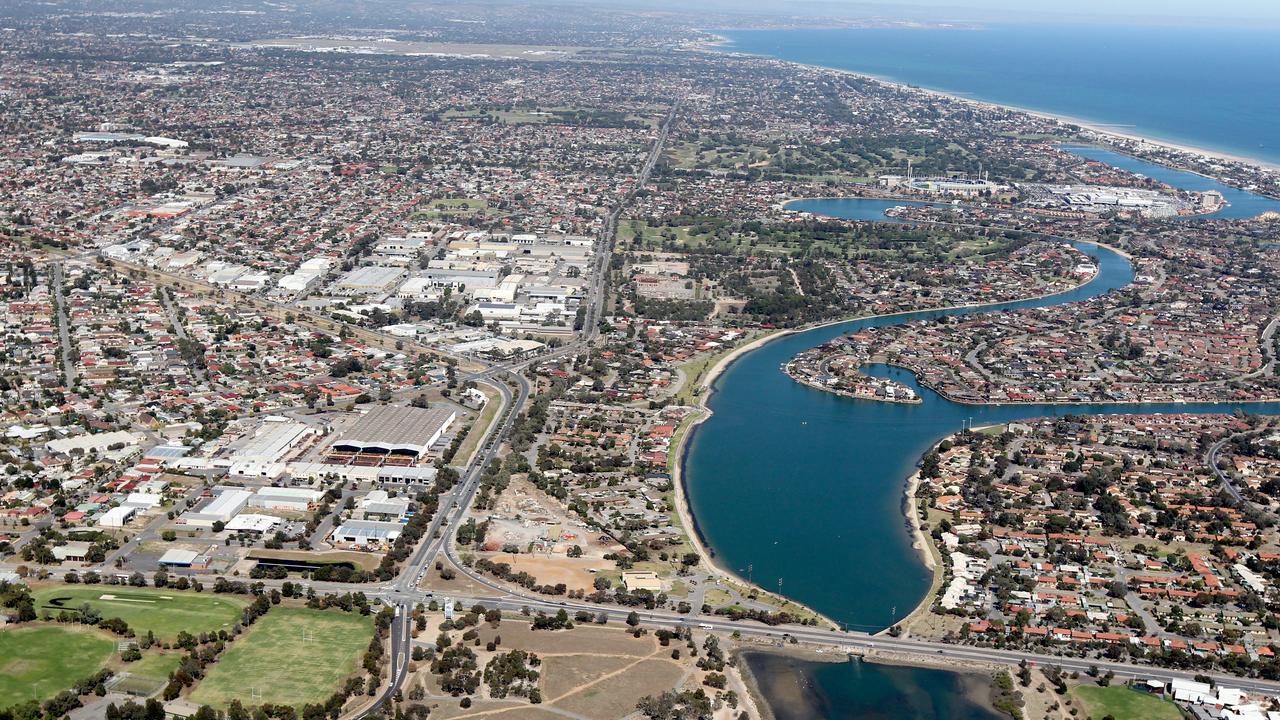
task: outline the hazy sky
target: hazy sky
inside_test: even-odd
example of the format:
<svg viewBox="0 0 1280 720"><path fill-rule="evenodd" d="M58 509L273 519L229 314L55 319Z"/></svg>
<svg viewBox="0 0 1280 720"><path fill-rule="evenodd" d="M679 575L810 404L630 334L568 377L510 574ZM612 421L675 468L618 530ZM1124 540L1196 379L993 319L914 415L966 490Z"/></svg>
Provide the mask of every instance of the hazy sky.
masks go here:
<svg viewBox="0 0 1280 720"><path fill-rule="evenodd" d="M883 17L954 19L1008 19L1071 18L1099 20L1113 19L1158 24L1167 22L1184 23L1202 19L1223 22L1262 20L1269 24L1280 22L1280 0L705 0L705 7L730 8L772 14L835 14L853 16L877 15Z"/></svg>

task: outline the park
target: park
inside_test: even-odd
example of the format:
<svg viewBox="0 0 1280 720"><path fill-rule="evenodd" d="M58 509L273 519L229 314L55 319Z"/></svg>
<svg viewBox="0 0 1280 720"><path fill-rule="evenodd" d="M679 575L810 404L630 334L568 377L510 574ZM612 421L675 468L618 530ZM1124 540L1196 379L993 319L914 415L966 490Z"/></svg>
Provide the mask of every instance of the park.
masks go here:
<svg viewBox="0 0 1280 720"><path fill-rule="evenodd" d="M58 585L37 590L34 594L37 614L55 617L62 611L77 611L86 603L101 613L102 618L121 618L140 636L151 630L158 639L170 641L183 631L193 634L229 629L239 620L246 601L235 596L121 586L79 586Z"/></svg>
<svg viewBox="0 0 1280 720"><path fill-rule="evenodd" d="M46 699L90 676L104 666L116 649L116 640L106 632L83 626L36 625L0 631L0 709L25 701Z"/></svg>
<svg viewBox="0 0 1280 720"><path fill-rule="evenodd" d="M190 701L224 709L232 699L240 699L245 705L284 704L300 707L306 703L322 703L338 689L341 681L358 670L361 657L373 636L372 617L333 610L276 607L233 642L191 693Z"/></svg>

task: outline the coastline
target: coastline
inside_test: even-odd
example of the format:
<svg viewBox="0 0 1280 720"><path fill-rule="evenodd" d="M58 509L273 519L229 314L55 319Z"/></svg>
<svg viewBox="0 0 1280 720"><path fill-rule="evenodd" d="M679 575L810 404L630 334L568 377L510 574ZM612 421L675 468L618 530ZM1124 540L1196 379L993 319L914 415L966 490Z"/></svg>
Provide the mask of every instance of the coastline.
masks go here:
<svg viewBox="0 0 1280 720"><path fill-rule="evenodd" d="M1098 135L1126 142L1151 145L1168 151L1186 153L1214 161L1240 163L1271 171L1280 170L1280 163L1187 144L1178 141L1161 139L1114 130L1113 125L1099 121L1082 119L1068 115L967 97L951 91L929 88L870 73L784 59L776 56L751 53L734 49L732 39L703 30L709 36L717 38L717 42L699 43L692 48L700 52L725 53L767 59L798 66L838 73L891 86L900 90L916 92L941 99L968 104L972 107L987 110L1013 111L1062 124L1073 125ZM1212 178L1229 185L1219 178Z"/></svg>

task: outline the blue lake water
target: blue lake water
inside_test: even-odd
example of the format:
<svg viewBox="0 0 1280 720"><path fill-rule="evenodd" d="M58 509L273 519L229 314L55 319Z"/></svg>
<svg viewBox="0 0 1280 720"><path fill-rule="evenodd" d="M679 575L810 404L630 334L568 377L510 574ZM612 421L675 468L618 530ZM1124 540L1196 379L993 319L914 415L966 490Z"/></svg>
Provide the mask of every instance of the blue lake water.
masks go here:
<svg viewBox="0 0 1280 720"><path fill-rule="evenodd" d="M1085 146L1062 146L1067 150L1077 155L1149 177L1176 188L1196 192L1217 191L1223 195L1229 206L1213 214L1199 217L1222 219L1252 218L1269 211L1280 211L1280 201L1229 186L1210 178L1194 173L1175 169L1149 162L1105 148ZM1196 217L1183 218L1193 221Z"/></svg>
<svg viewBox="0 0 1280 720"><path fill-rule="evenodd" d="M1193 221L1197 219L1234 219L1255 217L1267 211L1280 212L1280 201L1238 189L1195 173L1166 167L1104 148L1089 146L1063 145L1063 149L1076 155L1149 177L1176 188L1195 192L1218 191L1230 205L1211 215L1177 218L1178 221ZM898 200L886 200L867 198L809 198L788 202L787 209L854 220L905 222L888 217L884 213L893 207L905 205L919 207L927 206L932 203Z"/></svg>
<svg viewBox="0 0 1280 720"><path fill-rule="evenodd" d="M746 30L716 31L732 41L725 49L857 72L968 97L1116 126L1117 130L1273 162L1280 162L1280 100L1280 46L1274 28L996 24L979 30L933 29Z"/></svg>
<svg viewBox="0 0 1280 720"><path fill-rule="evenodd" d="M723 565L769 589L777 589L855 630L878 631L904 616L922 599L931 578L911 545L902 509L904 481L928 447L967 422L982 425L1035 417L1068 414L1222 412L1246 409L1252 412L1280 413L1280 403L1262 405L1206 404L972 406L953 403L920 386L909 372L886 367L871 368L872 373L896 379L914 388L924 401L917 405L891 404L840 397L793 382L780 368L797 353L848 332L907 321L980 312L974 309L950 309L852 321L785 336L739 358L717 380L708 403L714 415L696 429L686 449L684 478L698 528ZM1099 273L1089 284L1052 298L1007 303L980 311L989 312L1082 300L1131 283L1133 272L1127 260L1110 250L1086 244L1076 246L1099 261Z"/></svg>
<svg viewBox="0 0 1280 720"><path fill-rule="evenodd" d="M929 203L895 200L883 200L867 198L814 198L796 200L786 204L787 209L854 220L904 222L887 216L885 212L895 207L903 206L928 207Z"/></svg>
<svg viewBox="0 0 1280 720"><path fill-rule="evenodd" d="M816 717L837 720L998 720L1008 717L988 707L989 683L988 677L927 668L912 668L855 661L843 662L808 662L783 655L767 653L749 653L745 660L761 691L770 701L776 720L811 720Z"/></svg>

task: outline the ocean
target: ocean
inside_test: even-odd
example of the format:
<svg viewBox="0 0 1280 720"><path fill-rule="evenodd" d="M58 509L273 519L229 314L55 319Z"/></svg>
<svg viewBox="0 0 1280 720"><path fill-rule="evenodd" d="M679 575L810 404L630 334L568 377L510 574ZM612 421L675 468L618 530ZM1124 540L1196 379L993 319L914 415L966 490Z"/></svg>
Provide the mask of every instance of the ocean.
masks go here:
<svg viewBox="0 0 1280 720"><path fill-rule="evenodd" d="M722 49L853 71L961 96L1075 118L1123 132L1280 164L1280 34L1275 29L1005 24L976 29L883 29L715 31L733 41Z"/></svg>

